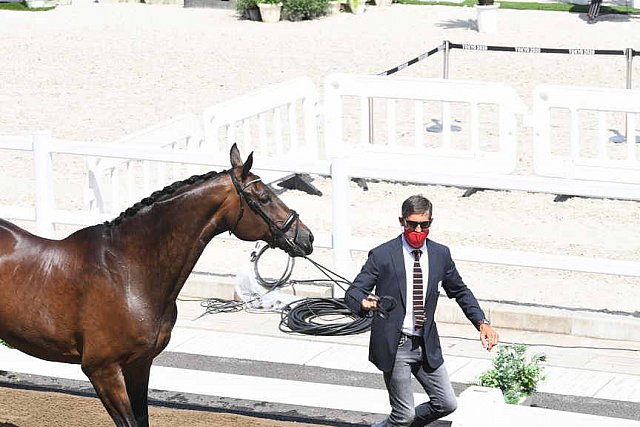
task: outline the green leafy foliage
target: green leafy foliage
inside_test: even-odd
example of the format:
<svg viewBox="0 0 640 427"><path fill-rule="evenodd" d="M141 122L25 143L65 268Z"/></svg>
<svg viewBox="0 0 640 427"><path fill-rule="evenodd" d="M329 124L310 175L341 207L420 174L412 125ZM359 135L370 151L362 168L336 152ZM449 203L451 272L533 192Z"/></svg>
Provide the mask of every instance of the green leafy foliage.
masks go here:
<svg viewBox="0 0 640 427"><path fill-rule="evenodd" d="M256 0L236 0L235 5L236 11L242 15L249 11L248 10L253 8L257 8L257 4Z"/></svg>
<svg viewBox="0 0 640 427"><path fill-rule="evenodd" d="M575 13L585 13L589 10L589 5L578 5L570 3L544 3L519 1L497 0L493 1L500 4L500 9L533 10L560 11ZM465 0L461 2L456 2L444 0L433 0L429 1L421 0L397 0L401 4L413 4L426 6L435 5L441 5L463 7L471 7L477 4L481 4L479 0ZM611 5L603 5L599 14L629 14L636 13L640 9L635 9L627 6Z"/></svg>
<svg viewBox="0 0 640 427"><path fill-rule="evenodd" d="M527 346L522 344L515 344L501 346L497 355L493 362L493 367L480 375L479 380L479 385L487 387L499 388L503 393L506 402L512 404L517 404L522 397L528 396L536 390L538 382L544 380L543 367L539 365L546 360L545 354L534 354L528 361L526 354Z"/></svg>
<svg viewBox="0 0 640 427"><path fill-rule="evenodd" d="M42 8L29 8L25 2L12 2L8 3L0 3L0 10L7 10L20 11L35 12L46 11L51 10L55 8L55 6L46 7Z"/></svg>
<svg viewBox="0 0 640 427"><path fill-rule="evenodd" d="M5 347L14 348L12 347L4 341L1 338L0 341L0 345L7 346Z"/></svg>
<svg viewBox="0 0 640 427"><path fill-rule="evenodd" d="M294 21L314 19L323 15L326 14L328 7L328 0L285 0L284 2L283 9L287 14L290 20Z"/></svg>

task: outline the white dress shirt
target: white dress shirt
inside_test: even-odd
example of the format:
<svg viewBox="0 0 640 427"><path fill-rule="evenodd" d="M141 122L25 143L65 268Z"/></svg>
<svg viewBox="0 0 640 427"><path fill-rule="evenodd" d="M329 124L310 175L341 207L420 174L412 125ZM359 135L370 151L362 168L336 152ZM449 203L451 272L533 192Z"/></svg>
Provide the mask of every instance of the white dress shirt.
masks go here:
<svg viewBox="0 0 640 427"><path fill-rule="evenodd" d="M409 245L404 236L402 236L403 256L405 265L406 281L406 302L405 300L406 311L402 328L402 332L407 335L417 335L414 328L415 322L413 312L413 266L415 259L413 253L411 252L417 249ZM428 256L426 243L426 239L422 247L418 249L422 251L420 262L423 278L423 304L426 295L428 280Z"/></svg>

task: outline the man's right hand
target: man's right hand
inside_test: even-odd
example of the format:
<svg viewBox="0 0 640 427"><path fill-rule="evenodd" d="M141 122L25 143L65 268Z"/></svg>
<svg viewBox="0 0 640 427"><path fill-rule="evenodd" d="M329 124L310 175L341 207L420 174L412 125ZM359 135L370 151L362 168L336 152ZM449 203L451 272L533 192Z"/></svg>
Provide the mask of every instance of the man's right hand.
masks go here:
<svg viewBox="0 0 640 427"><path fill-rule="evenodd" d="M379 298L374 295L369 295L364 299L362 300L361 305L363 310L366 311L376 311L378 310L378 306Z"/></svg>

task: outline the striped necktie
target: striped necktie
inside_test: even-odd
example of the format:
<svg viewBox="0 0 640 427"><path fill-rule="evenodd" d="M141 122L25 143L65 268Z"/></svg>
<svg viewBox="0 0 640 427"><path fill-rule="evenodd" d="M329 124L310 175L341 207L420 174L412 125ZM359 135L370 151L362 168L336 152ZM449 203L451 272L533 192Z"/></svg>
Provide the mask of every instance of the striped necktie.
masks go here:
<svg viewBox="0 0 640 427"><path fill-rule="evenodd" d="M419 261L422 253L422 250L414 250L412 253L414 257L413 272L413 310L415 322L414 325L416 333L423 328L425 320L425 312L423 298L423 281L421 265Z"/></svg>

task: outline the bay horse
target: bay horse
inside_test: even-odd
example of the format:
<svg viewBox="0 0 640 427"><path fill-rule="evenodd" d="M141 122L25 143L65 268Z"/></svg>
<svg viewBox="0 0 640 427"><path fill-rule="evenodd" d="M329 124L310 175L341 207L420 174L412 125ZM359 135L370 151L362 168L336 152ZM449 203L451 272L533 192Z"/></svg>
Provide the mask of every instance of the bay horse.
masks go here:
<svg viewBox="0 0 640 427"><path fill-rule="evenodd" d="M219 173L211 172L174 183L135 204L111 221L81 229L62 240L50 240L36 236L5 220L0 220L0 338L25 353L46 360L80 365L116 426L137 427L148 426L148 383L152 361L167 345L177 317L176 298L208 242L217 235L228 230L241 240L255 241L262 240L295 256L309 255L313 249L313 234L299 219L251 170L253 153L243 163L235 143L230 151L231 169Z"/></svg>

